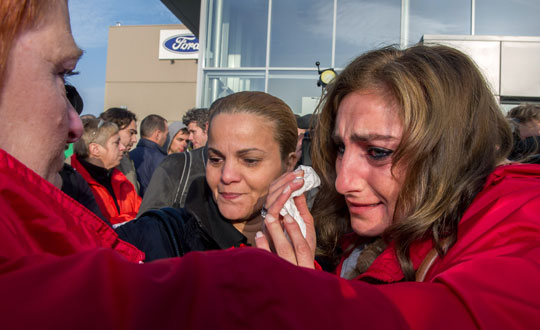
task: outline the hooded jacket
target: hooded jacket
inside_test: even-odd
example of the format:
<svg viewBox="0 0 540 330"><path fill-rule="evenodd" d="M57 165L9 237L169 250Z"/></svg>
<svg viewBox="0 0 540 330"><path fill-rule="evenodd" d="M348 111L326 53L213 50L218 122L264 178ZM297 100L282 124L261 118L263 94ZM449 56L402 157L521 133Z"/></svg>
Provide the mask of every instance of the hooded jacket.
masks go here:
<svg viewBox="0 0 540 330"><path fill-rule="evenodd" d="M168 136L165 144L163 149L168 153L170 145L175 137L181 129L186 128L185 124L179 121L176 121L171 123L168 127Z"/></svg>

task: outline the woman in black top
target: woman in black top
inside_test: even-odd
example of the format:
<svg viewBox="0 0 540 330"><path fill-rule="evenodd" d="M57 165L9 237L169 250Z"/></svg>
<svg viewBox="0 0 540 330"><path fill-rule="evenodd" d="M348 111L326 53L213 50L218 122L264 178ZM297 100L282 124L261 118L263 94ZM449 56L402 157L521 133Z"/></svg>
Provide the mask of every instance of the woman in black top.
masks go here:
<svg viewBox="0 0 540 330"><path fill-rule="evenodd" d="M194 181L189 189L184 209L165 209L143 214L139 219L116 228L121 238L133 244L145 252L148 261L160 258L178 256L194 250L223 249L245 245L254 245L255 234L262 229L263 220L260 213L270 185L274 180L287 171L291 171L296 163L295 149L297 138L296 120L291 109L281 100L263 92L240 92L217 100L211 105L208 132L208 162L205 176Z"/></svg>

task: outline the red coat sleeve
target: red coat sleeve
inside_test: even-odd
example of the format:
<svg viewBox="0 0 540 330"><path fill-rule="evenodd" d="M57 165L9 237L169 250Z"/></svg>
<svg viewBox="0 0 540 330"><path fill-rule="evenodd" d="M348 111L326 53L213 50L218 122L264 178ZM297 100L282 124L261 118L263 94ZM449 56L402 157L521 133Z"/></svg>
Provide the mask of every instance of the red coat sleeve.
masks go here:
<svg viewBox="0 0 540 330"><path fill-rule="evenodd" d="M2 328L9 329L145 329L338 329L376 328L385 329L406 328L403 318L393 304L374 287L364 283L347 281L323 272L299 268L264 251L251 248L189 254L184 257L143 264L129 263L114 251L103 249L80 253L65 258L43 255L29 256L0 265L0 309L2 313Z"/></svg>

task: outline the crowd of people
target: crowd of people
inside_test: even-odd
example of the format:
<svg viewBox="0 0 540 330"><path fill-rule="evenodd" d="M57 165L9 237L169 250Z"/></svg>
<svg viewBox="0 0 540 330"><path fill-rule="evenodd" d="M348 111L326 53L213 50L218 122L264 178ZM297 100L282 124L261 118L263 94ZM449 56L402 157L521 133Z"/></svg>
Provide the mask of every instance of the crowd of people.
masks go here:
<svg viewBox="0 0 540 330"><path fill-rule="evenodd" d="M67 0L4 0L0 6L0 172L0 278L2 326L8 329L183 328L222 329L351 329L360 327L388 329L530 329L540 324L540 214L540 166L536 164L540 131L540 106L523 104L504 115L479 70L468 56L450 47L417 45L404 49L389 47L368 51L354 59L327 87L314 116L298 117L283 100L263 92L238 92L218 99L207 109L190 109L179 122L170 122L155 113L144 118L138 127L136 116L126 108L110 108L96 118L80 118L83 103L75 88L66 84L65 77L73 71L82 53L71 34ZM321 186L311 195L300 193L312 175L307 163L321 179ZM74 143L74 154L66 165L64 157L65 146ZM299 214L283 211L288 202L294 204Z"/></svg>

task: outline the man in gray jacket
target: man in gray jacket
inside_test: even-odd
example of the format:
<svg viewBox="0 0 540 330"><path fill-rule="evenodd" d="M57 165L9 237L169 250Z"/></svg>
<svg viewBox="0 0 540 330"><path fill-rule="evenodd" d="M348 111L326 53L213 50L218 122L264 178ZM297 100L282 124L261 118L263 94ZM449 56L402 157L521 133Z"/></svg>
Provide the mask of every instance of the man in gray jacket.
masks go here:
<svg viewBox="0 0 540 330"><path fill-rule="evenodd" d="M189 187L194 179L205 175L207 159L207 146L186 152L172 154L166 157L160 165L156 169L148 186L138 213L138 217L147 210L154 209L159 209L165 207L171 207L180 208L184 207L185 201Z"/></svg>

